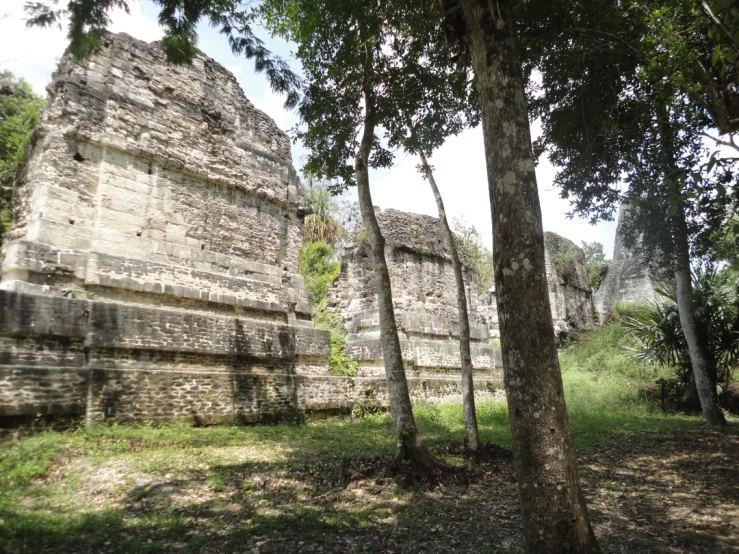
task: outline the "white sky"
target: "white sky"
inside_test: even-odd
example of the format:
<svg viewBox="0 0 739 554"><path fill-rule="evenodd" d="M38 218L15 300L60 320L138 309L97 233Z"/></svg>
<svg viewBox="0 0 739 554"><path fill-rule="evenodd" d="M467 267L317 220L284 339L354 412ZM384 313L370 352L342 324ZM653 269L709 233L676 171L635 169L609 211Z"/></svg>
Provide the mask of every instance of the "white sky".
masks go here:
<svg viewBox="0 0 739 554"><path fill-rule="evenodd" d="M431 162L450 217L463 217L480 231L489 247L493 243L482 133L479 126L451 139L432 156ZM0 0L0 69L9 70L28 81L38 93L45 95L45 88L66 45L66 33L55 29L25 29L23 6L27 0ZM428 185L416 171L417 158L400 155L392 169L373 170L371 174L373 204L383 207L437 216L435 203ZM264 76L254 73L251 63L232 54L224 37L205 25L201 25L199 48L226 67L236 76L246 95L254 104L272 117L282 129L287 130L296 123L296 116L282 109L283 99L271 92ZM539 187L544 229L558 233L580 244L582 240L601 242L609 258L613 249L615 222L606 222L593 226L583 220L566 218L569 202L560 198L552 183L556 170L542 157L536 171ZM113 12L111 31L127 33L141 40L154 41L163 35L156 21L157 9L147 0L131 0L130 15L120 11ZM290 44L266 38L266 33L259 33L269 48L290 61L297 70L298 64L290 54ZM292 149L296 167L300 167L303 151L299 146Z"/></svg>

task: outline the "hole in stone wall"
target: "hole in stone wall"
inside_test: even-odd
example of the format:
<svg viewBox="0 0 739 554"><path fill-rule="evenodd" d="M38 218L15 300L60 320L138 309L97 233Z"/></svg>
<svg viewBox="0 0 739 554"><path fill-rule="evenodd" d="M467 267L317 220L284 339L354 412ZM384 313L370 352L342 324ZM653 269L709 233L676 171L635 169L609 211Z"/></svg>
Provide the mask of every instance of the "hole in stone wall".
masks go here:
<svg viewBox="0 0 739 554"><path fill-rule="evenodd" d="M205 244L203 244L205 243L201 244L201 250L204 250L205 248Z"/></svg>
<svg viewBox="0 0 739 554"><path fill-rule="evenodd" d="M71 218L69 220L69 224L72 225L76 224L75 223L75 220Z"/></svg>
<svg viewBox="0 0 739 554"><path fill-rule="evenodd" d="M148 175L152 175L153 171L151 164L148 167L147 173Z"/></svg>
<svg viewBox="0 0 739 554"><path fill-rule="evenodd" d="M142 235L142 231L138 231L136 234L137 237L141 237Z"/></svg>
<svg viewBox="0 0 739 554"><path fill-rule="evenodd" d="M76 152L73 157L74 160L78 162L82 162L85 161L84 157L78 152Z"/></svg>
<svg viewBox="0 0 739 554"><path fill-rule="evenodd" d="M104 47L107 48L110 46L110 41L105 41L104 43Z"/></svg>

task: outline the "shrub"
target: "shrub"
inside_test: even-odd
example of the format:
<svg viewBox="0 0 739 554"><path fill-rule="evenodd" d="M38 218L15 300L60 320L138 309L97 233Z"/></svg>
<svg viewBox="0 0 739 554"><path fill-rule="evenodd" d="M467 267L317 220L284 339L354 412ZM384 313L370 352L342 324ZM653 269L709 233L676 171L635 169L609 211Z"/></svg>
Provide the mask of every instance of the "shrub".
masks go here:
<svg viewBox="0 0 739 554"><path fill-rule="evenodd" d="M314 319L315 327L327 330L331 333L331 354L329 358L329 366L332 374L342 376L353 376L357 375L358 367L358 363L347 356L345 348L346 344L346 333L339 314L322 309L315 314Z"/></svg>
<svg viewBox="0 0 739 554"><path fill-rule="evenodd" d="M658 296L656 300L641 305L629 316L624 319L624 325L632 332L635 356L644 362L669 367L675 376L670 388L670 399L675 406L681 409L699 409L700 405L696 391L688 348L681 325L676 301L677 295L676 285L672 283L655 289ZM736 280L710 266L697 268L693 273L693 295L698 335L698 339L704 347L708 358L710 376L717 386L720 400L725 396L731 377L732 370L739 362L739 299Z"/></svg>
<svg viewBox="0 0 739 554"><path fill-rule="evenodd" d="M381 410L380 406L376 401L371 399L375 392L374 387L369 386L364 389L364 396L356 400L352 408L351 414L353 418L362 419L379 414Z"/></svg>
<svg viewBox="0 0 739 554"><path fill-rule="evenodd" d="M314 295L317 310L321 309L324 302L328 288L338 277L340 273L340 263L333 260L333 248L324 242L312 242L305 245L301 252L299 263L299 271L305 280L305 288Z"/></svg>

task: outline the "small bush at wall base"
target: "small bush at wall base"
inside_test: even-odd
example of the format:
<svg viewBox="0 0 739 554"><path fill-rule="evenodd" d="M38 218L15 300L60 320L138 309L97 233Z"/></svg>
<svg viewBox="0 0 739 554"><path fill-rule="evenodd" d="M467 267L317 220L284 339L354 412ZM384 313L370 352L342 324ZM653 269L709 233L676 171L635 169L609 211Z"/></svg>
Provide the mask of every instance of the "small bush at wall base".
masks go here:
<svg viewBox="0 0 739 554"><path fill-rule="evenodd" d="M381 408L377 402L371 398L375 395L374 387L369 386L364 389L364 396L356 400L352 408L352 417L358 419L363 419L370 416L376 415L381 412Z"/></svg>

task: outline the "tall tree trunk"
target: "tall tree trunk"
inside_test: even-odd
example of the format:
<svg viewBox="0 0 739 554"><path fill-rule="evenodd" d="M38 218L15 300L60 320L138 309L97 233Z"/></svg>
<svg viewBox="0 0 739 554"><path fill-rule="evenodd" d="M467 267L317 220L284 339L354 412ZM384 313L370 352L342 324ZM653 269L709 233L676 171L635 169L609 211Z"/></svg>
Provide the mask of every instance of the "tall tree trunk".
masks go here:
<svg viewBox="0 0 739 554"><path fill-rule="evenodd" d="M431 186L437 205L440 223L445 240L449 249L457 290L461 371L461 382L465 431L465 446L469 449L475 451L479 449L479 435L475 407L473 373L470 342L470 329L465 285L462 266L458 253L453 235L447 219L444 204L431 169L422 148L419 152L424 172Z"/></svg>
<svg viewBox="0 0 739 554"><path fill-rule="evenodd" d="M681 326L687 343L696 387L702 410L705 419L710 425L723 426L727 425L724 415L720 408L715 380L711 378L708 357L698 335L693 298L690 263L690 255L684 207L680 205L675 216L675 239L677 264L676 273L677 295L677 304Z"/></svg>
<svg viewBox="0 0 739 554"><path fill-rule="evenodd" d="M385 256L385 241L376 218L370 191L368 164L376 127L374 100L370 91L365 88L365 114L364 129L360 145L355 157L355 167L359 205L363 223L372 251L379 316L380 336L384 360L388 394L396 441L396 459L410 461L422 467L433 467L441 465L424 446L416 426L411 404L393 306L391 283Z"/></svg>
<svg viewBox="0 0 739 554"><path fill-rule="evenodd" d="M525 97L522 68L515 37L512 0L460 0L465 26L465 32L480 92L483 129L493 224L495 275L506 391L523 520L526 554L592 554L601 552L591 527L579 481L574 450L570 435L546 281L542 224Z"/></svg>

